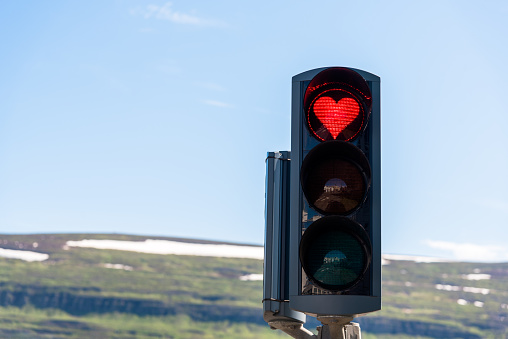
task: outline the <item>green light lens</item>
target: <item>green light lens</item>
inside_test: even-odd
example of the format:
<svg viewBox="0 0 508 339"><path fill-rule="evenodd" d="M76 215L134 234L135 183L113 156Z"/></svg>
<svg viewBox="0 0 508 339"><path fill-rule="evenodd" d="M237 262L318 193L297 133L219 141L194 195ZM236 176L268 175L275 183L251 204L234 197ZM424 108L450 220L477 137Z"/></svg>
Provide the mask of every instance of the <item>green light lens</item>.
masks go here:
<svg viewBox="0 0 508 339"><path fill-rule="evenodd" d="M330 232L317 238L309 245L308 252L306 259L306 265L311 276L321 284L333 286L342 286L349 285L359 278L363 272L365 260L365 253L362 245L357 238L350 234L339 231Z"/></svg>
<svg viewBox="0 0 508 339"><path fill-rule="evenodd" d="M362 278L370 263L371 257L370 243L364 228L352 220L339 216L328 216L318 220L308 227L301 240L300 247L300 257L303 268L309 279L322 288L335 291L346 290L354 285Z"/></svg>

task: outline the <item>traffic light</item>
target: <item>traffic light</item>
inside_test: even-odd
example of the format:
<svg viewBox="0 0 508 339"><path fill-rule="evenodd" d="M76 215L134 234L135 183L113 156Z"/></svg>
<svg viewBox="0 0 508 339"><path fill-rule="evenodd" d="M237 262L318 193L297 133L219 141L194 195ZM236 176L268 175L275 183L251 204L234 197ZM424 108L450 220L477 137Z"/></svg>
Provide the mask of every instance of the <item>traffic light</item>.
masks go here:
<svg viewBox="0 0 508 339"><path fill-rule="evenodd" d="M294 76L292 82L292 109L290 203L290 276L289 297L291 309L316 316L329 315L356 316L381 309L381 193L380 132L380 77L362 70L340 67L332 67L311 70Z"/></svg>

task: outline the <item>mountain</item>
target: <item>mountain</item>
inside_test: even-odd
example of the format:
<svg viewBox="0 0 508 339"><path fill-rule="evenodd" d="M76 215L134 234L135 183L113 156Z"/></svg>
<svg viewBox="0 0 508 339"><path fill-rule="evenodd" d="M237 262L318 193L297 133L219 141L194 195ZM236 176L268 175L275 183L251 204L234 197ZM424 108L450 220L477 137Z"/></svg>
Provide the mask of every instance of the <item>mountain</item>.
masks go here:
<svg viewBox="0 0 508 339"><path fill-rule="evenodd" d="M286 334L270 330L262 318L261 304L262 294L262 281L258 279L262 271L262 262L257 255L263 251L260 247L242 245L240 253L252 253L245 258L238 258L233 250L240 248L237 244L221 243L197 240L111 234L40 234L36 235L0 235L0 338L289 338ZM383 310L357 319L360 324L363 338L506 338L508 334L508 263L421 262L421 258L385 256L383 268ZM173 248L183 248L194 255L170 254L158 254L155 248L163 249L168 243ZM124 250L105 249L135 244L140 252L146 243L153 253L143 253ZM203 251L210 245L222 245L221 253L231 253L230 257L209 256L215 254ZM308 327L314 329L317 324L314 318L308 317ZM81 247L93 245L100 248ZM84 242L88 238L96 242Z"/></svg>

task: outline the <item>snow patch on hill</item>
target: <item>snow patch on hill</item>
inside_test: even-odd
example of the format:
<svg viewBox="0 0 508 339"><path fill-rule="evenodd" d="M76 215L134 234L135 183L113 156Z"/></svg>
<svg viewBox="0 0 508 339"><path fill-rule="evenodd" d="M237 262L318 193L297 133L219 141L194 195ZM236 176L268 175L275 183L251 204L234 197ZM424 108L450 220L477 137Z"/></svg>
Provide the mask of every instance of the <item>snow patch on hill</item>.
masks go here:
<svg viewBox="0 0 508 339"><path fill-rule="evenodd" d="M468 274L462 275L463 280L464 279L471 280L490 280L492 275L488 274L472 273L474 274Z"/></svg>
<svg viewBox="0 0 508 339"><path fill-rule="evenodd" d="M384 254L382 257L383 261L383 265L388 265L390 261L412 261L418 263L428 263L449 262L455 262L452 260L444 259L435 257L419 256L402 255Z"/></svg>
<svg viewBox="0 0 508 339"><path fill-rule="evenodd" d="M191 255L196 256L226 257L231 258L247 258L263 260L264 254L264 248L260 246L253 246L221 244L208 244L181 242L165 240L154 240L148 239L144 241L129 241L107 240L85 240L78 241L67 241L66 246L71 247L76 247L104 249L130 251L142 253L159 254Z"/></svg>
<svg viewBox="0 0 508 339"><path fill-rule="evenodd" d="M116 264L106 263L101 266L108 268L121 270L132 271L133 269L133 267L131 266L120 264Z"/></svg>
<svg viewBox="0 0 508 339"><path fill-rule="evenodd" d="M18 259L31 262L36 261L44 261L48 259L50 255L43 253L36 252L21 250L16 250L6 249L0 248L0 257L3 257L13 259Z"/></svg>
<svg viewBox="0 0 508 339"><path fill-rule="evenodd" d="M486 295L490 293L490 289L484 288L470 287L464 286L464 287L453 285L439 284L435 284L435 288L439 290L450 291L462 291L471 293L480 294Z"/></svg>
<svg viewBox="0 0 508 339"><path fill-rule="evenodd" d="M263 279L263 274L248 274L246 275L240 276L239 279L243 281L262 281Z"/></svg>

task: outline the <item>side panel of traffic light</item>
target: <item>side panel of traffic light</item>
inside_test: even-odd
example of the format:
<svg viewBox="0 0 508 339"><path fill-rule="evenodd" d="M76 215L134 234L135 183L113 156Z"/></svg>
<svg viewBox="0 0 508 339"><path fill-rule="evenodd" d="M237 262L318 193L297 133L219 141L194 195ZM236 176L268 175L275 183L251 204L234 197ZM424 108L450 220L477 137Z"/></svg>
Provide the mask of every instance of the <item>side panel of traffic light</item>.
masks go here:
<svg viewBox="0 0 508 339"><path fill-rule="evenodd" d="M353 316L379 310L381 306L381 186L380 139L380 78L365 71L341 67L331 67L308 71L293 77L292 92L291 206L290 227L291 231L290 276L290 308L313 315L342 315Z"/></svg>
<svg viewBox="0 0 508 339"><path fill-rule="evenodd" d="M289 202L290 160L290 152L284 151L282 152L268 152L266 160L266 180L265 203L265 240L263 274L263 318L268 323L276 321L286 321L305 324L306 315L290 309L288 301L289 291Z"/></svg>

